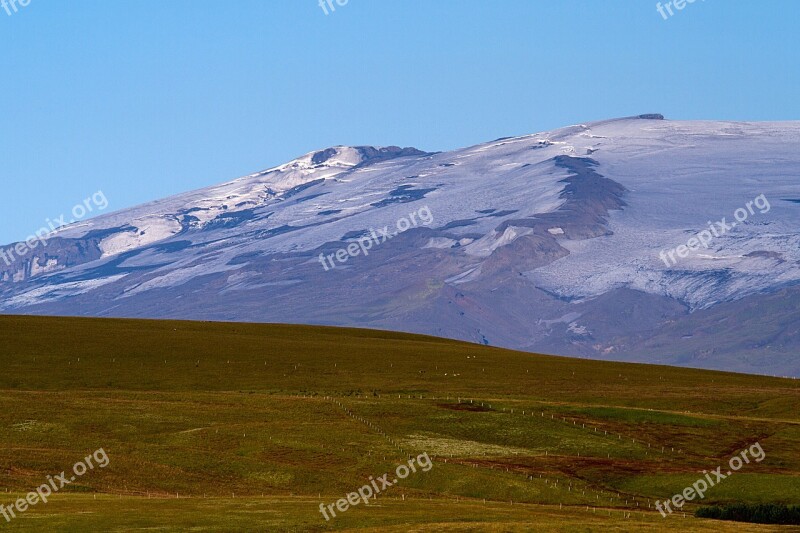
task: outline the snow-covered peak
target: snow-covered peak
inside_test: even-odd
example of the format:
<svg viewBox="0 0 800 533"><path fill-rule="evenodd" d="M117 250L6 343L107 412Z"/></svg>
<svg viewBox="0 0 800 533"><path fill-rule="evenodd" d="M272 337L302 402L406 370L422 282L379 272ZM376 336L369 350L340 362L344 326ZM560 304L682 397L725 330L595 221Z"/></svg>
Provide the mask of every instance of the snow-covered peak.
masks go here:
<svg viewBox="0 0 800 533"><path fill-rule="evenodd" d="M267 183L274 191L281 192L314 180L331 178L365 164L406 156L418 156L427 154L414 148L359 146L340 146L314 151L286 163L237 180L238 181L256 180L260 183Z"/></svg>
<svg viewBox="0 0 800 533"><path fill-rule="evenodd" d="M358 148L346 146L337 146L322 150L310 152L300 157L281 165L241 178L236 182L249 182L269 185L272 190L280 192L293 188L313 180L333 177L341 173L352 169L363 162L365 158Z"/></svg>
<svg viewBox="0 0 800 533"><path fill-rule="evenodd" d="M732 353L748 354L752 347L769 345L796 354L800 341L765 330L752 310L768 305L783 292L793 291L792 306L800 296L800 194L796 175L800 164L800 123L684 122L647 115L579 124L550 131L499 139L449 152L427 153L408 147L337 146L308 153L285 164L230 181L82 222L64 229L36 254L0 271L0 309L43 313L185 318L276 321L400 329L512 347L588 355L657 353L639 343L644 330L676 342L675 331L688 343L686 353L713 354L719 344L708 332L724 319L735 325ZM747 210L747 219L702 247L690 244L712 224ZM363 242L369 235L393 235L392 240ZM797 318L780 325L784 331L797 331ZM667 264L671 252L680 260Z"/></svg>
<svg viewBox="0 0 800 533"><path fill-rule="evenodd" d="M324 150L314 151L273 169L279 171L304 170L310 170L322 168L336 167L341 168L351 168L359 164L364 160L364 156L357 148L348 146L335 146Z"/></svg>
<svg viewBox="0 0 800 533"><path fill-rule="evenodd" d="M160 232L148 232L156 240L162 240L181 231L187 215L191 216L196 227L200 227L222 215L229 216L234 213L262 207L272 200L278 199L312 184L336 178L355 169L386 160L410 156L424 156L429 154L414 148L359 146L337 146L311 152L284 164L213 186L181 194L102 216L82 223L62 227L57 231L58 237L78 238L93 231L124 227L129 229L131 233L140 233L144 224L152 226L155 219L162 219ZM134 241L138 244L155 242L137 235ZM131 244L126 241L122 246L113 246L115 250L128 249Z"/></svg>

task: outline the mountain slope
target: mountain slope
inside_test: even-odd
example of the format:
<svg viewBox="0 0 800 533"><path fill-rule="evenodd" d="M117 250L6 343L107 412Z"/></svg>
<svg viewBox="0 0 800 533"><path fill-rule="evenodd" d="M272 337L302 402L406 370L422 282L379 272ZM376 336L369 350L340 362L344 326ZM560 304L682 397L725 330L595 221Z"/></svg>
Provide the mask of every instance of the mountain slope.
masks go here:
<svg viewBox="0 0 800 533"><path fill-rule="evenodd" d="M58 230L47 247L0 270L0 308L12 313L263 321L369 327L423 333L499 346L592 357L643 361L800 376L798 295L800 274L800 186L800 123L677 122L646 115L573 126L533 135L503 139L447 153L427 153L411 148L336 147L314 152L286 164L223 184L104 216ZM678 249L695 239L694 250ZM732 228L742 209L747 217Z"/></svg>

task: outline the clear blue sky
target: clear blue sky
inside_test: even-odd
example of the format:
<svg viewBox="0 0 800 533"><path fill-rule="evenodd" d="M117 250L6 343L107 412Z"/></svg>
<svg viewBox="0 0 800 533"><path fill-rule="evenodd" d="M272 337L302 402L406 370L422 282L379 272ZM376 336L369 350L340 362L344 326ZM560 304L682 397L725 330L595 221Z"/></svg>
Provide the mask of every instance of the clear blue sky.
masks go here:
<svg viewBox="0 0 800 533"><path fill-rule="evenodd" d="M339 144L403 145L429 150L447 150L505 136L535 132L584 121L657 111L678 119L800 120L800 0L698 0L664 21L651 0L493 0L352 0L326 16L315 0L32 0L10 16L0 7L0 182L2 189L0 244L20 240L100 188L110 201L109 211L224 181L287 161L311 150Z"/></svg>

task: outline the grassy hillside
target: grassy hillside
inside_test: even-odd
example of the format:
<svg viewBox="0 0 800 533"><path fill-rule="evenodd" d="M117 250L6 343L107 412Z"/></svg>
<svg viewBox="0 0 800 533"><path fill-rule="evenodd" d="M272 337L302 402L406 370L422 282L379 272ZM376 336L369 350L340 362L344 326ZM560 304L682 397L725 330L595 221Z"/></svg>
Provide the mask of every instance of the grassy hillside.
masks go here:
<svg viewBox="0 0 800 533"><path fill-rule="evenodd" d="M654 500L665 500L757 441L767 456L761 463L752 462L708 492L703 503L796 503L800 498L800 382L736 374L533 355L426 337L370 331L298 326L21 317L0 317L0 504L8 504L101 447L111 460L107 468L93 470L8 524L0 515L0 526L12 531L65 531L157 529L161 531L365 530L498 531L646 530L771 531L775 528L694 519L695 502L665 519L652 508ZM330 504L424 452L434 459L432 469L410 474L367 506L359 504L327 523L319 511L319 503Z"/></svg>

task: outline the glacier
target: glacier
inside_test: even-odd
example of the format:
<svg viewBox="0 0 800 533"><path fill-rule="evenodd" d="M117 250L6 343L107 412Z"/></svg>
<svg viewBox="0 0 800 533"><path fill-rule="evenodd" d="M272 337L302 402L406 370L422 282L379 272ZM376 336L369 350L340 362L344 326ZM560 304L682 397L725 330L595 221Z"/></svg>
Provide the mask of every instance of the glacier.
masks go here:
<svg viewBox="0 0 800 533"><path fill-rule="evenodd" d="M285 164L217 185L107 214L58 229L43 247L11 264L0 264L0 310L7 313L308 323L417 332L518 349L580 356L800 376L800 230L800 122L672 121L650 114L574 125L551 131L496 140L446 153L400 147L336 146L308 153ZM336 251L370 230L388 225L425 205L432 212L434 224L414 228L328 272L319 267L318 255ZM658 254L676 248L713 222L732 215L760 194L770 202L768 212L755 211L746 221L670 266Z"/></svg>

